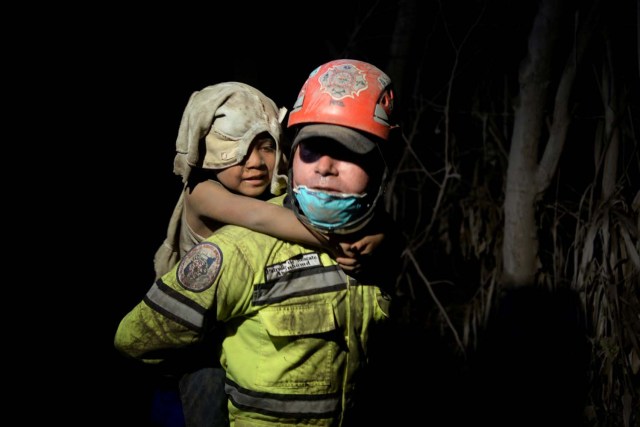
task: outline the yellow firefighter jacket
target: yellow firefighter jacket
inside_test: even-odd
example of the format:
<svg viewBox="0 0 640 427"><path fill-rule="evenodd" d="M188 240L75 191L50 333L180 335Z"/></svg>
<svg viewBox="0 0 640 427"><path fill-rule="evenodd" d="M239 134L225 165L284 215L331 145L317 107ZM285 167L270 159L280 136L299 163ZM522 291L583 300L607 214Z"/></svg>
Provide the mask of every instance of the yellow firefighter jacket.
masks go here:
<svg viewBox="0 0 640 427"><path fill-rule="evenodd" d="M359 371L367 365L367 343L376 325L388 319L389 296L374 284L357 282L342 271L328 254L235 226L226 226L194 248L169 272L155 282L142 301L122 319L115 336L115 346L123 353L148 363L161 363L167 351L199 343L210 327L225 328L220 360L227 376L225 389L228 395L231 427L287 425L340 426L348 414Z"/></svg>

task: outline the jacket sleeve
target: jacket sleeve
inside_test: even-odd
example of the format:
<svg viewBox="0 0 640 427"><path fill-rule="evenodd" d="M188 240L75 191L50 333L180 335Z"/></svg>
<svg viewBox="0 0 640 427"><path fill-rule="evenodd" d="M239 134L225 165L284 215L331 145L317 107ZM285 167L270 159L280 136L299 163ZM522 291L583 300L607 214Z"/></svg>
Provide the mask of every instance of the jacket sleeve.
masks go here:
<svg viewBox="0 0 640 427"><path fill-rule="evenodd" d="M206 339L208 334L231 317L242 315L251 307L252 279L254 275L242 251L234 241L234 235L227 236L223 233L211 237L193 248L174 268L155 282L143 298L121 321L115 334L114 343L116 349L125 355L142 361L149 364L158 364L173 356L177 350L184 349L201 342Z"/></svg>

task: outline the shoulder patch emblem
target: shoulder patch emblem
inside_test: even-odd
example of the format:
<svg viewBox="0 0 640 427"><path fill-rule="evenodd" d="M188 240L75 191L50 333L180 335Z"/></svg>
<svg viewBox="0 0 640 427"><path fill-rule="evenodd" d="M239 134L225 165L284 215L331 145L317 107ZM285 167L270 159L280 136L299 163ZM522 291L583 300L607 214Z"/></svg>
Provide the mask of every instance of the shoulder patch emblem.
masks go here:
<svg viewBox="0 0 640 427"><path fill-rule="evenodd" d="M189 251L180 262L177 272L177 279L181 286L186 289L195 292L201 292L211 287L219 274L223 256L219 247L211 242L202 242Z"/></svg>

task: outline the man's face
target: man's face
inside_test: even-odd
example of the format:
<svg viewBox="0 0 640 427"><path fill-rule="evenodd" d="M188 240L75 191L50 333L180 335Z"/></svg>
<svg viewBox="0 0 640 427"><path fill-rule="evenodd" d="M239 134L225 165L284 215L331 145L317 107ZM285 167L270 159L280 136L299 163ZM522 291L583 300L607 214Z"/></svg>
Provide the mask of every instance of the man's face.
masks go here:
<svg viewBox="0 0 640 427"><path fill-rule="evenodd" d="M369 174L365 171L364 156L351 152L340 144L331 139L321 138L310 138L299 143L294 154L292 165L293 171L293 187L304 185L312 189L342 193L360 194L365 192L369 183Z"/></svg>

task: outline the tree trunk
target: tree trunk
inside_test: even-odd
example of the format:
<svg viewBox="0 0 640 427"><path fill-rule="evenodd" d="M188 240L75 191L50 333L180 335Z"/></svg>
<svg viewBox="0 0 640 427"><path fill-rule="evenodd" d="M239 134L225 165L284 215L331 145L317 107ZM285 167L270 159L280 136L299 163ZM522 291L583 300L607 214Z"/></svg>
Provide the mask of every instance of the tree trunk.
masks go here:
<svg viewBox="0 0 640 427"><path fill-rule="evenodd" d="M404 88L405 74L408 70L407 65L409 57L412 53L411 48L416 26L416 19L418 15L416 0L399 0L393 34L390 46L389 62L387 66L387 70L393 81L395 92L400 99L405 99L406 94Z"/></svg>
<svg viewBox="0 0 640 427"><path fill-rule="evenodd" d="M548 187L556 171L563 150L567 132L571 119L569 112L569 102L578 64L583 56L590 39L598 23L601 0L594 1L575 38L574 48L569 54L555 95L552 119L547 142L539 164L537 162L542 131L545 121L546 95L549 89L552 67L553 48L562 29L563 1L542 0L529 37L528 54L521 65L519 77L520 87L520 97L515 113L514 128L509 156L504 206L503 270L501 280L504 285L518 287L534 283L538 262L537 224L535 214L538 199Z"/></svg>
<svg viewBox="0 0 640 427"><path fill-rule="evenodd" d="M516 106L514 125L508 163L504 207L503 275L502 284L517 287L533 283L537 267L538 240L536 234L535 205L538 189L535 184L535 177L537 168L538 148L545 117L544 112L550 80L553 49L559 30L561 1L551 0L542 0L530 34L527 56L522 63L519 76L520 90L519 102Z"/></svg>

